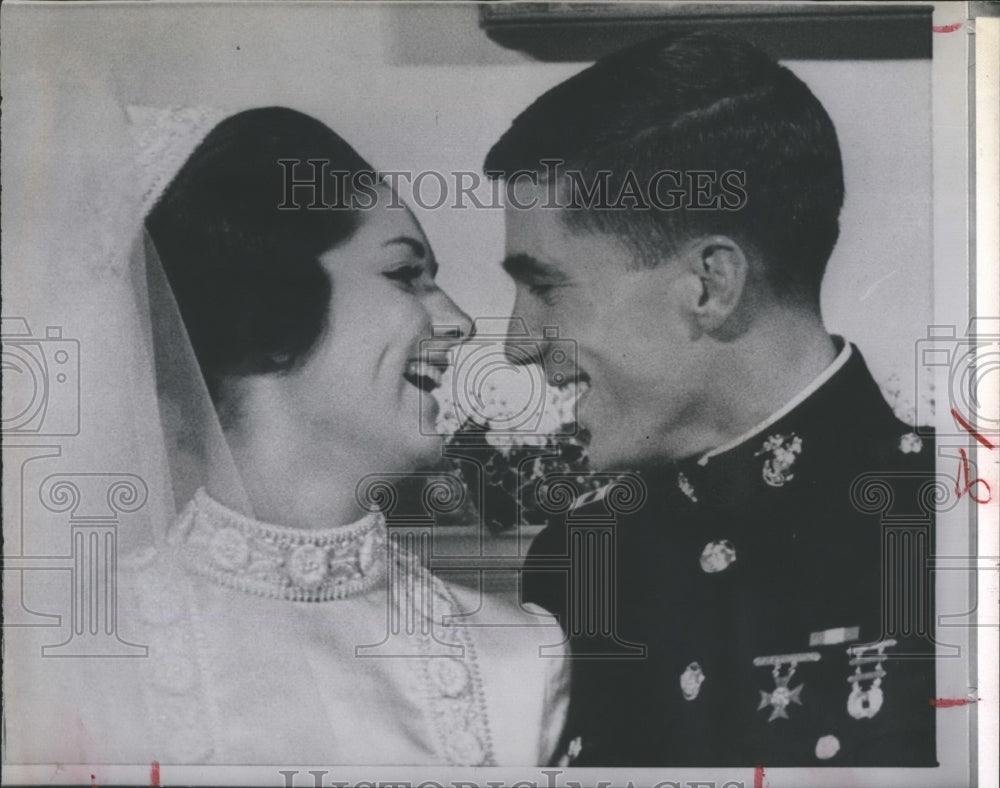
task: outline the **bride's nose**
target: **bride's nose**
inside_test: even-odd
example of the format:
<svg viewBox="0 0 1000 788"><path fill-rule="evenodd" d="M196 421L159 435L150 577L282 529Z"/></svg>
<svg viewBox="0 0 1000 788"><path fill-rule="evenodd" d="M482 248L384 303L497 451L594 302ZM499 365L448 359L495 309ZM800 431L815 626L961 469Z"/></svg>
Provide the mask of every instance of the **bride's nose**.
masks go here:
<svg viewBox="0 0 1000 788"><path fill-rule="evenodd" d="M472 320L445 292L439 292L432 313L433 335L438 338L449 338L458 343L468 338L472 329Z"/></svg>

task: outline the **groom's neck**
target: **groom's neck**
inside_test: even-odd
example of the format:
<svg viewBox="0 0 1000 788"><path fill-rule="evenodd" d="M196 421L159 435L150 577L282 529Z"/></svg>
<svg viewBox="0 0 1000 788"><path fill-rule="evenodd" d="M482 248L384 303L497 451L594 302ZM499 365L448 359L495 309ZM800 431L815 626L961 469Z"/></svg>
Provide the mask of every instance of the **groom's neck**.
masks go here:
<svg viewBox="0 0 1000 788"><path fill-rule="evenodd" d="M732 441L767 419L793 399L811 383L835 360L837 350L817 311L782 310L764 316L754 322L754 326L736 341L712 344L706 364L704 398L693 406L689 420L666 427L660 444L666 457L676 459L699 455Z"/></svg>

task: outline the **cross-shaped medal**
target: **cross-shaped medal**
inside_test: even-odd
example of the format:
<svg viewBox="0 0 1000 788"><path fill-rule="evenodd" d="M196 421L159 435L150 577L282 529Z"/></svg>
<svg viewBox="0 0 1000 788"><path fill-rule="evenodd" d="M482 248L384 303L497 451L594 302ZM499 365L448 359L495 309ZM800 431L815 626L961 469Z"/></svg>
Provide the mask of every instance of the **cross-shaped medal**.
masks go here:
<svg viewBox="0 0 1000 788"><path fill-rule="evenodd" d="M771 712L768 723L780 718L790 719L786 710L791 704L802 705L801 694L805 684L800 684L793 688L788 687L799 663L820 661L821 655L817 652L754 657L753 662L755 667L770 665L772 669L772 676L775 682L775 689L770 692L760 691L759 711L771 706ZM782 669L786 664L789 668L783 674Z"/></svg>
<svg viewBox="0 0 1000 788"><path fill-rule="evenodd" d="M800 684L791 690L788 686L792 674L784 676L775 676L776 688L771 692L760 691L761 698L758 710L771 706L772 710L768 722L773 721L778 718L789 718L786 709L792 703L802 705L800 695L805 684Z"/></svg>

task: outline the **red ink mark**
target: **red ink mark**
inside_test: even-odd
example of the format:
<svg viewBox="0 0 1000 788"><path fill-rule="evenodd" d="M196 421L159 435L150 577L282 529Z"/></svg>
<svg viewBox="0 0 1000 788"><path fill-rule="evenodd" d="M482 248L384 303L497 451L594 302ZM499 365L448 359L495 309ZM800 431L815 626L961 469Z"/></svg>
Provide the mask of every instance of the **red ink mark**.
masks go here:
<svg viewBox="0 0 1000 788"><path fill-rule="evenodd" d="M967 455L964 449L960 449L960 465L955 487L955 491L958 498L967 492L975 503L981 504L991 502L991 491L988 483L984 480L977 478L970 481L969 476L969 465ZM950 412L957 423L986 448L992 450L997 447L978 432L953 407ZM978 484L982 484L986 490L986 498L978 498L972 491ZM965 480L965 487L959 487L963 475Z"/></svg>
<svg viewBox="0 0 1000 788"><path fill-rule="evenodd" d="M989 484L985 480L978 478L970 480L969 475L969 464L967 455L964 449L959 449L961 458L959 468L958 477L956 478L955 489L956 496L960 499L963 494L969 494L972 500L979 504L984 504L990 502L991 498L991 490ZM973 491L978 484L982 484L986 490L986 498L979 498ZM964 487L960 487L960 483L964 476Z"/></svg>
<svg viewBox="0 0 1000 788"><path fill-rule="evenodd" d="M995 449L996 447L976 431L974 427L961 416L958 411L952 408L951 413L952 417L958 422L958 425L988 449Z"/></svg>
<svg viewBox="0 0 1000 788"><path fill-rule="evenodd" d="M946 25L932 26L932 31L935 33L949 33L957 31L962 27L963 23L959 22L954 24Z"/></svg>
<svg viewBox="0 0 1000 788"><path fill-rule="evenodd" d="M150 786L153 788L159 788L160 784L160 765L158 761L154 760L151 764L150 771Z"/></svg>
<svg viewBox="0 0 1000 788"><path fill-rule="evenodd" d="M933 698L929 700L929 705L938 708L948 708L965 706L980 701L980 698L971 699L967 698Z"/></svg>
<svg viewBox="0 0 1000 788"><path fill-rule="evenodd" d="M994 444L978 432L952 407L951 412L953 417L959 425L973 436L974 438L988 449L992 450L996 448Z"/></svg>
<svg viewBox="0 0 1000 788"><path fill-rule="evenodd" d="M765 771L762 766L756 766L754 773L754 788L764 788L764 783Z"/></svg>

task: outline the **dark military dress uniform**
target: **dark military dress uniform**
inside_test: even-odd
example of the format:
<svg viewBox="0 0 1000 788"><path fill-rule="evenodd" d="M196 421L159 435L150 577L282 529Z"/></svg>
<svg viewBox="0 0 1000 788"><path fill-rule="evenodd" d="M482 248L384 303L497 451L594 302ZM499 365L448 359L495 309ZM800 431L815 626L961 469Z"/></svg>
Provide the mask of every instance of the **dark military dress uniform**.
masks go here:
<svg viewBox="0 0 1000 788"><path fill-rule="evenodd" d="M613 572L600 570L601 562L570 557L573 529L587 530L609 512L607 497L591 493L546 528L532 544L524 577L524 598L557 613L573 647L572 692L561 763L570 765L861 766L934 766L935 756L932 587L926 566L932 552L934 452L929 436L919 437L888 407L856 347L839 354L836 371L800 403L733 448L700 458L639 468L647 497L641 508L612 518ZM609 617L592 604L595 598L612 599L612 636L594 618Z"/></svg>

